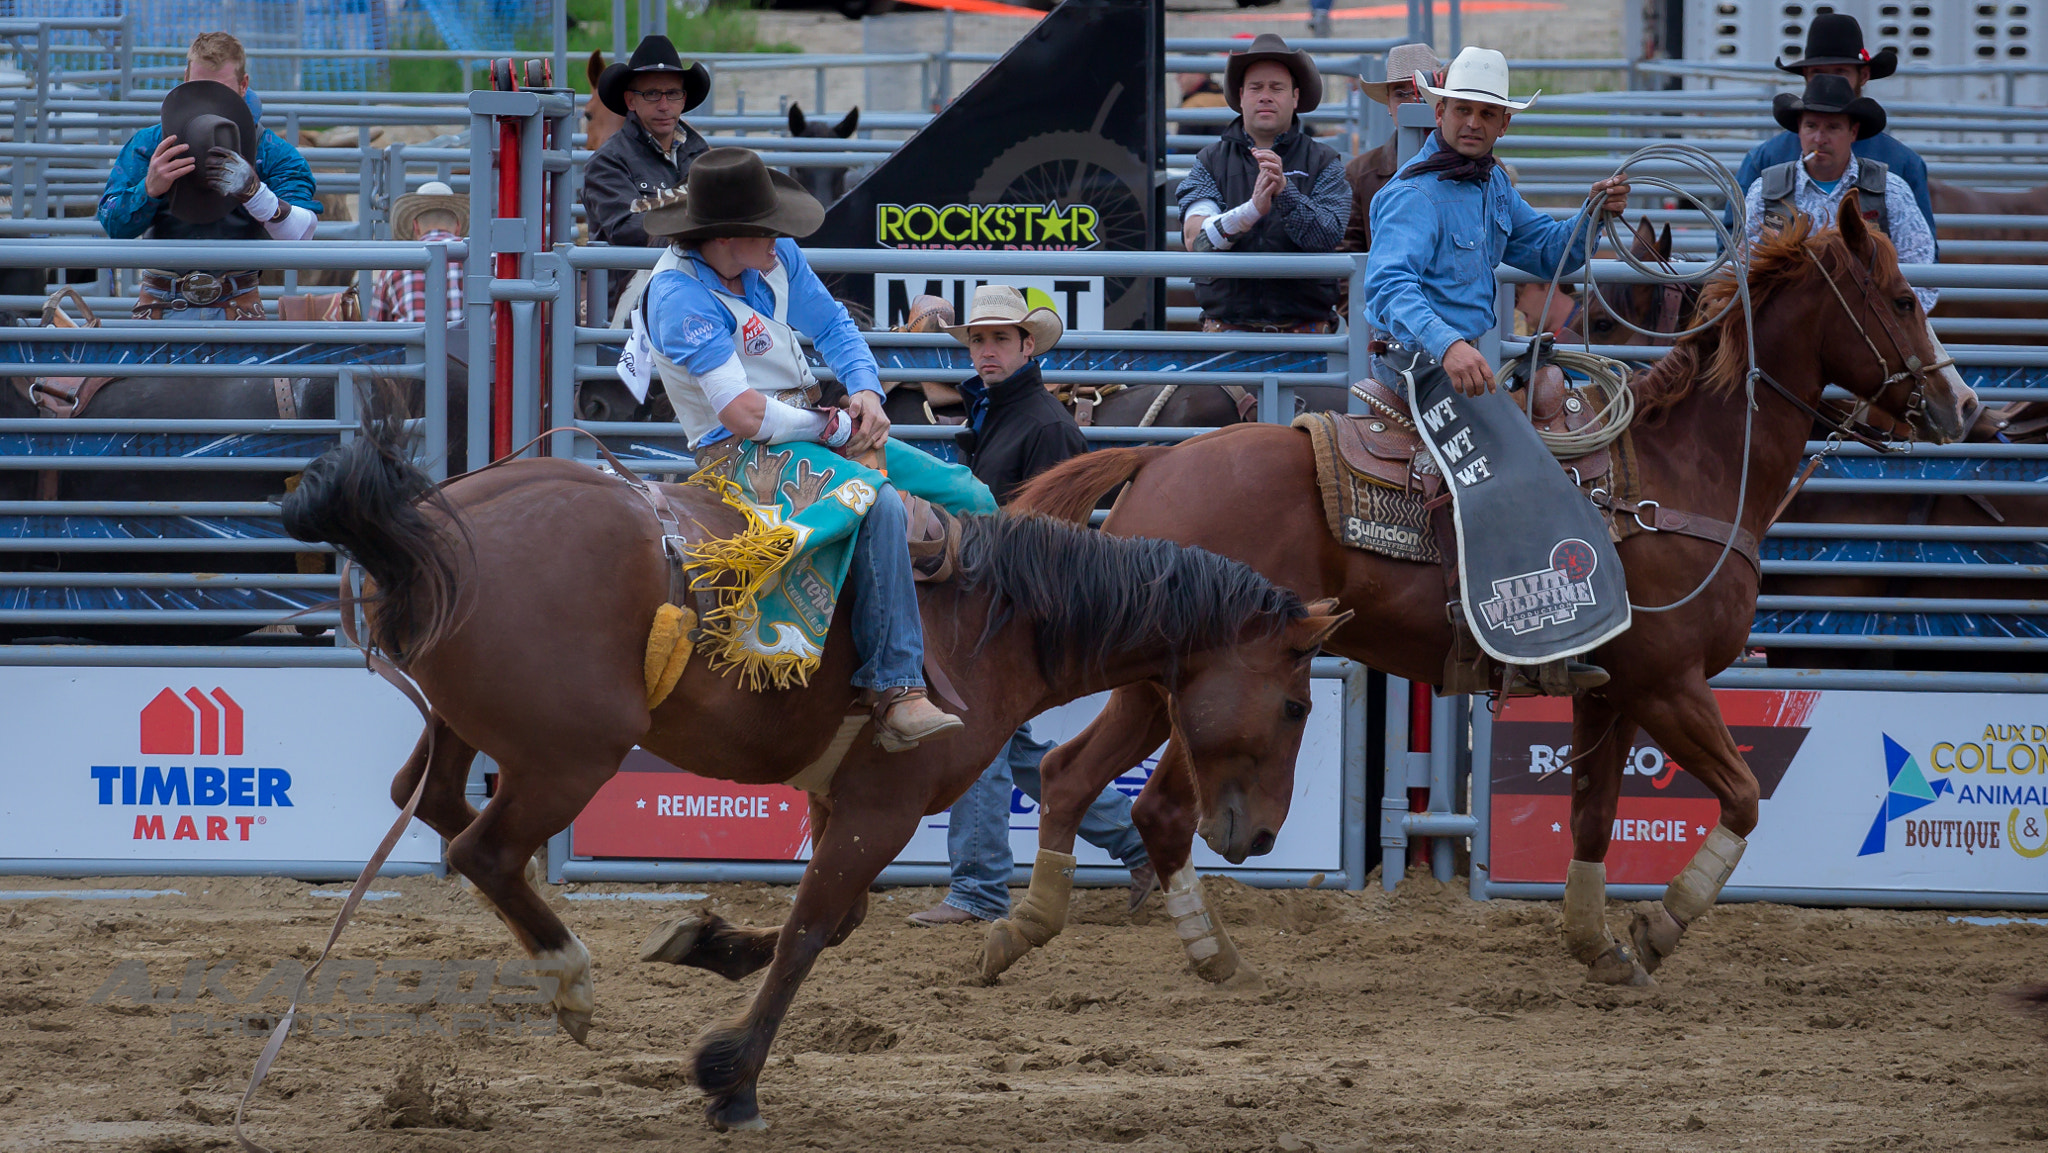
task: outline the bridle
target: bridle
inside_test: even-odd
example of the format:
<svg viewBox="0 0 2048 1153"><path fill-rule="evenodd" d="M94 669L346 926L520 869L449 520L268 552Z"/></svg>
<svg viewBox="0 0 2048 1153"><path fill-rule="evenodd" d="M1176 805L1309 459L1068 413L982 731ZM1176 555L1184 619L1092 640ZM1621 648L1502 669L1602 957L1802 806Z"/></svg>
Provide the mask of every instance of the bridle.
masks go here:
<svg viewBox="0 0 2048 1153"><path fill-rule="evenodd" d="M1831 430L1830 440L1849 439L1880 452L1910 452L1910 443L1891 439L1891 434L1865 422L1866 414L1898 385L1909 386L1902 406L1896 409L1898 419L1910 428L1920 426L1924 420L1925 388L1929 377L1956 362L1949 356L1927 365L1907 349L1906 336L1891 311L1883 306L1877 285L1862 260L1844 244L1848 273L1903 362L1902 370L1895 372L1821 258L1808 246L1802 246L1886 376L1873 397L1860 397L1845 411L1818 408L1798 397L1769 374L1758 368L1759 377L1781 396Z"/></svg>

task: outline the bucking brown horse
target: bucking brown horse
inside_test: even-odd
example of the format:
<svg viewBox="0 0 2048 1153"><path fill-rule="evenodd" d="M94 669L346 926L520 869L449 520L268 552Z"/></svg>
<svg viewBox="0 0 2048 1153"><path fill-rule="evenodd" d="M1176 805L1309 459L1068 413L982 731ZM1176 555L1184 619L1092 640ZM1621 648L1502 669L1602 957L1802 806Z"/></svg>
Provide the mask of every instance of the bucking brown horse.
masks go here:
<svg viewBox="0 0 2048 1153"><path fill-rule="evenodd" d="M1718 895L1758 817L1758 787L1716 705L1707 680L1741 655L1754 613L1760 573L1740 552L1678 531L1642 531L1618 544L1636 614L1631 629L1587 658L1613 674L1607 686L1574 698L1572 826L1575 859L1564 902L1567 947L1597 982L1643 984ZM1845 206L1842 230L1810 233L1803 220L1754 251L1749 268L1759 380L1749 409L1746 323L1739 307L1707 330L1681 339L1661 362L1632 381L1640 409L1633 435L1647 526L1661 520L1656 507L1737 524L1758 541L1797 467L1829 381L1890 413L1913 418L1924 434L1940 442L1960 434L1967 389L1951 371L1938 372L1920 307L1898 269L1894 248ZM1242 560L1301 596L1335 597L1356 615L1328 641L1328 650L1413 681L1441 684L1451 642L1442 569L1342 547L1325 525L1309 437L1273 424L1230 427L1174 447L1106 450L1067 462L1027 484L1012 507L1080 519L1109 488L1128 482L1105 526L1107 532L1192 543ZM1720 828L1667 892L1636 915L1628 943L1616 939L1605 922L1604 869L1626 754L1639 725L1721 802ZM1172 700L1154 686L1120 688L1092 726L1047 757L1045 771L1072 780L1073 792L1045 798L1040 845L1070 848L1091 784L1107 782L1171 736ZM1186 866L1199 799L1175 741L1132 810L1149 855L1162 878ZM1707 286L1700 314L1715 316L1737 291L1731 275ZM1200 973L1221 980L1231 966L1190 954ZM983 961L1008 955L993 939ZM1745 460L1745 421L1754 435Z"/></svg>
<svg viewBox="0 0 2048 1153"><path fill-rule="evenodd" d="M738 929L713 916L676 922L650 940L647 958L700 967L732 979L769 968L749 1013L698 1041L694 1077L714 1128L761 1127L755 1083L786 1010L820 951L845 939L864 919L869 882L901 851L923 816L942 811L969 786L1023 721L1055 705L1117 686L1153 680L1175 695L1172 718L1209 843L1232 861L1269 851L1292 798L1293 765L1310 705L1309 660L1344 617L1329 603L1306 605L1241 563L1173 543L1113 538L1043 517L966 518L956 579L919 587L928 661L951 671L968 729L902 753L875 749L854 689L849 597L842 595L821 662L803 688L752 693L693 658L666 700L650 709L644 667L650 629L664 603L697 599L674 591L663 533L697 543L738 533L746 521L707 487L638 485L568 460L524 460L477 472L435 490L404 456L401 425L387 421L315 461L283 508L285 527L300 539L332 542L362 566L377 592L367 607L371 642L413 677L433 708L426 734L391 786L401 803L427 775L417 816L449 840L448 862L477 886L544 974L555 977L557 1019L580 1042L595 1010L588 952L533 889L524 870L534 851L573 820L636 744L701 777L755 784L787 781L843 755L824 781L806 774L814 851L787 922L778 928ZM499 791L480 815L463 796L467 769L479 749L499 763ZM1064 874L1026 901L1063 923L1072 858ZM1048 802L1070 787L1049 773ZM665 530L658 501L676 517Z"/></svg>

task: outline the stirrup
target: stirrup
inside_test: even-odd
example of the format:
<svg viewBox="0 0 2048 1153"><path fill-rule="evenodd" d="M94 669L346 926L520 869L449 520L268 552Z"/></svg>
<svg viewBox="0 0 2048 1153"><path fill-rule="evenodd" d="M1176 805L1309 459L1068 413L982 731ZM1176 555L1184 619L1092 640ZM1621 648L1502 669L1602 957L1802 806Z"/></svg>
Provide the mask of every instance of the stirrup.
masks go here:
<svg viewBox="0 0 2048 1153"><path fill-rule="evenodd" d="M1611 679L1604 668L1580 661L1559 659L1536 665L1507 665L1504 680L1505 696L1525 695L1570 696L1605 685Z"/></svg>
<svg viewBox="0 0 2048 1153"><path fill-rule="evenodd" d="M897 687L868 694L875 728L874 742L886 752L899 752L913 748L923 740L964 728L964 721L929 704L927 689L920 687ZM893 718L898 706L915 701L925 701L932 713L914 728L901 727Z"/></svg>

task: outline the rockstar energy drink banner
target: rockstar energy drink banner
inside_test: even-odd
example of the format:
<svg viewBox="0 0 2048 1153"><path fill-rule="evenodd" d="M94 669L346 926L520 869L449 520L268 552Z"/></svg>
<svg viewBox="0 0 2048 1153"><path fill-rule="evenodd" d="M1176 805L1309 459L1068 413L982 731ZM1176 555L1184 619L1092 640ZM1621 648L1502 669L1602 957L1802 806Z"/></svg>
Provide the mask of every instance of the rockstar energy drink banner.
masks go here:
<svg viewBox="0 0 2048 1153"><path fill-rule="evenodd" d="M1721 690L1715 697L1761 794L1760 821L1730 885L1753 888L1830 889L1883 904L1887 894L1968 893L1996 906L1998 894L2037 896L2048 889L2048 698L2025 695L1863 692L1838 690ZM1562 883L1573 850L1569 801L1579 753L1572 746L1569 700L1525 698L1504 705L1493 727L1491 820L1493 880ZM1688 861L1719 819L1720 805L1650 733L1617 734L1626 743L1620 800L1606 860L1609 883L1665 884Z"/></svg>
<svg viewBox="0 0 2048 1153"><path fill-rule="evenodd" d="M961 251L1114 251L1156 249L1164 199L1152 176L1164 155L1164 126L1156 95L1164 89L1162 9L1155 0L1066 0L928 125L834 204L806 246ZM1009 277L1007 282L1051 297L1070 330L1151 328L1156 312L1151 280L1099 277ZM872 310L874 327L889 328L903 319L911 299L927 294L947 297L963 314L975 286L990 278L887 274L828 276L828 284L843 301Z"/></svg>

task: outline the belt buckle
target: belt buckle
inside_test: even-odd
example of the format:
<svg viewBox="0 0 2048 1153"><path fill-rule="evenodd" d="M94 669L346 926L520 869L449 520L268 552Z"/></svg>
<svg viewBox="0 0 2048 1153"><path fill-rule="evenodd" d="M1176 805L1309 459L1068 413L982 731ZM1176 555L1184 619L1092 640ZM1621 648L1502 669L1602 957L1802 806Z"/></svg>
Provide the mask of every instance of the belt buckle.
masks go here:
<svg viewBox="0 0 2048 1153"><path fill-rule="evenodd" d="M194 304L202 306L212 305L221 298L224 285L221 278L205 272L193 272L181 277L176 283L178 294Z"/></svg>

